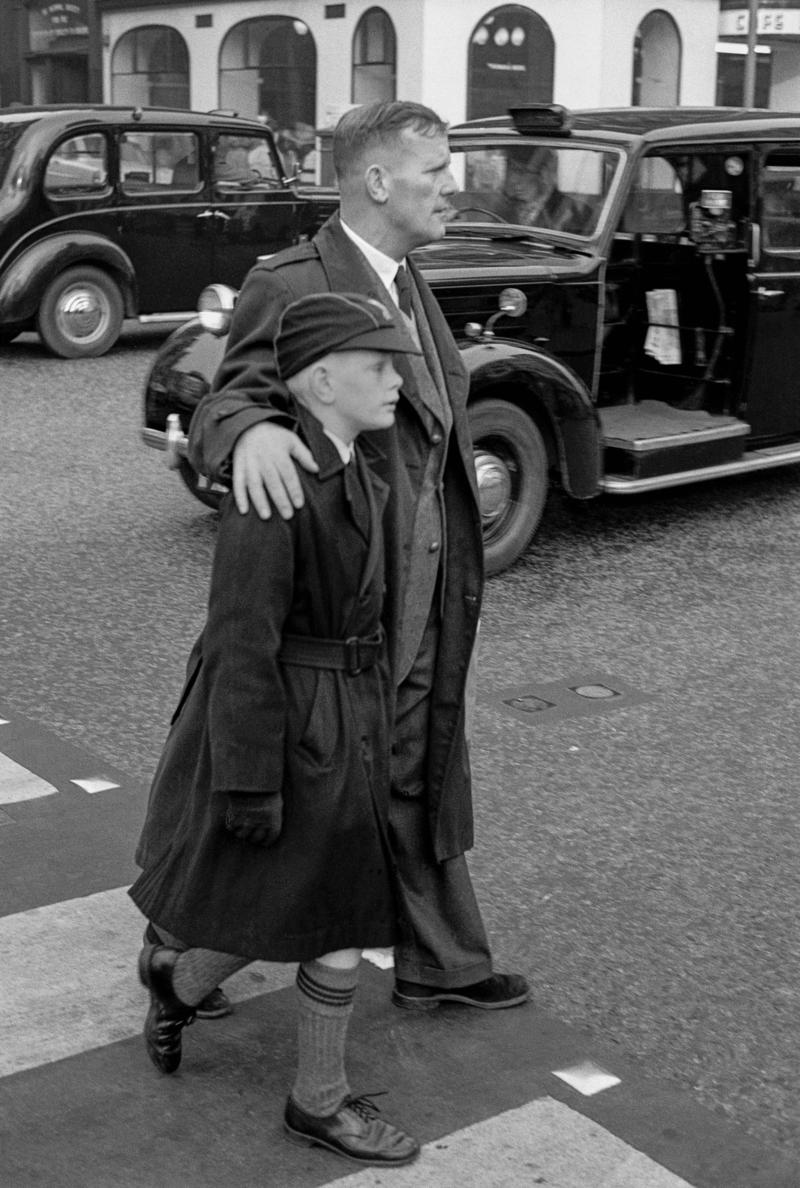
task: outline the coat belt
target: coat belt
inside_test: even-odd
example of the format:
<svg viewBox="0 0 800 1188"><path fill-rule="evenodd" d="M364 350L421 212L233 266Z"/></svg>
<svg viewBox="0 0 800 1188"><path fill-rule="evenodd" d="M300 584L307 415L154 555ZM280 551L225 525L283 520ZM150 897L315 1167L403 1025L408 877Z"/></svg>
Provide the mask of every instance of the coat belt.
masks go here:
<svg viewBox="0 0 800 1188"><path fill-rule="evenodd" d="M334 640L308 636L284 634L278 658L282 663L314 668L345 671L350 675L357 675L363 670L374 666L382 652L384 639L383 630L368 637L351 636L343 640Z"/></svg>

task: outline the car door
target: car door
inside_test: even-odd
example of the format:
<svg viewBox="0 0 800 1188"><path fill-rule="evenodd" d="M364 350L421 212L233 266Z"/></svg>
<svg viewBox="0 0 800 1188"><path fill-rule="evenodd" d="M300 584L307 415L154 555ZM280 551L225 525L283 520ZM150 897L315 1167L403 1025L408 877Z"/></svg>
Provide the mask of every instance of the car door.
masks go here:
<svg viewBox="0 0 800 1188"><path fill-rule="evenodd" d="M282 165L268 131L262 136L231 130L218 133L212 145L213 174L212 208L214 212L215 254L215 280L239 288L247 271L259 256L272 254L294 243L297 239L299 214L303 202L283 179Z"/></svg>
<svg viewBox="0 0 800 1188"><path fill-rule="evenodd" d="M758 248L755 266L751 274L749 354L747 406L742 415L750 423L754 437L778 437L800 434L800 240L800 145L773 146L761 154L757 204Z"/></svg>
<svg viewBox="0 0 800 1188"><path fill-rule="evenodd" d="M120 133L117 140L118 158L117 196L120 243L135 266L139 314L186 313L193 311L202 288L216 279L214 273L214 219L210 199L211 189L207 163L204 159L202 133L177 127L152 129L140 126Z"/></svg>

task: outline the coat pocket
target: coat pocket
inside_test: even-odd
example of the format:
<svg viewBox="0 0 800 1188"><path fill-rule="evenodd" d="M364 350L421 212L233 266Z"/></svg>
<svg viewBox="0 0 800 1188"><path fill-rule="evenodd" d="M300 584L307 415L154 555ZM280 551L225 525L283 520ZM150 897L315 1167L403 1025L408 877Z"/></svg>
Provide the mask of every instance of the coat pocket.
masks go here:
<svg viewBox="0 0 800 1188"><path fill-rule="evenodd" d="M331 767L342 742L341 693L337 686L337 675L331 671L287 667L288 676L286 680L287 694L287 745L304 766L326 770Z"/></svg>

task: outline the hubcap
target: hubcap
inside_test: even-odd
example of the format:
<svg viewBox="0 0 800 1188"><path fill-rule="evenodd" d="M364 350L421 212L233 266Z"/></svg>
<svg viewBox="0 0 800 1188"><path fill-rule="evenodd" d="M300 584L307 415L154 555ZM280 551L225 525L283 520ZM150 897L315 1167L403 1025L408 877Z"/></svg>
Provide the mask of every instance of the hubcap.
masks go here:
<svg viewBox="0 0 800 1188"><path fill-rule="evenodd" d="M484 529L492 527L502 520L512 500L513 490L513 479L511 470L507 462L500 456L485 450L476 450L474 456L480 508Z"/></svg>
<svg viewBox="0 0 800 1188"><path fill-rule="evenodd" d="M60 296L56 313L59 328L64 336L74 341L89 341L98 337L104 331L108 316L106 304L101 294L91 287L77 286L65 290Z"/></svg>

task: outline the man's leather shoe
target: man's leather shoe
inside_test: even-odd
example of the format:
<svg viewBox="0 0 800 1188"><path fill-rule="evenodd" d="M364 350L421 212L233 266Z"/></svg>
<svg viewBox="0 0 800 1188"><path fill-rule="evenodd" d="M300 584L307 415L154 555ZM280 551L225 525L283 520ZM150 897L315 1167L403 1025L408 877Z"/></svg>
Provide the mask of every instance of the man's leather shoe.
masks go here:
<svg viewBox="0 0 800 1188"><path fill-rule="evenodd" d="M483 980L467 986L443 989L396 979L392 999L395 1005L413 1010L428 1011L435 1009L445 1001L490 1010L504 1009L525 1003L531 994L527 981L520 975L495 973Z"/></svg>
<svg viewBox="0 0 800 1188"><path fill-rule="evenodd" d="M216 1019L233 1014L233 1006L229 998L221 988L217 987L204 997L194 1008L196 1019Z"/></svg>
<svg viewBox="0 0 800 1188"><path fill-rule="evenodd" d="M284 1129L291 1140L303 1145L319 1145L361 1164L389 1166L400 1166L411 1162L419 1156L420 1147L417 1140L391 1124L377 1117L378 1109L366 1096L350 1097L344 1101L337 1112L330 1116L320 1117L306 1113L289 1097L284 1116Z"/></svg>
<svg viewBox="0 0 800 1188"><path fill-rule="evenodd" d="M191 1023L195 1016L194 1008L182 1002L174 992L172 978L175 963L181 951L164 945L148 945L143 948L139 957L139 976L142 983L150 992L150 1005L144 1026L144 1038L148 1054L156 1067L164 1074L172 1074L179 1066L182 1054L181 1035L183 1027Z"/></svg>
<svg viewBox="0 0 800 1188"><path fill-rule="evenodd" d="M233 1006L229 998L221 988L217 986L194 1007L196 1018L201 1019L215 1019L227 1016L233 1013ZM152 923L148 922L144 934L144 945L159 945L163 943Z"/></svg>

